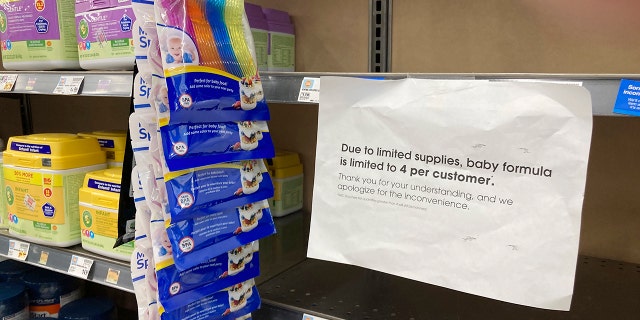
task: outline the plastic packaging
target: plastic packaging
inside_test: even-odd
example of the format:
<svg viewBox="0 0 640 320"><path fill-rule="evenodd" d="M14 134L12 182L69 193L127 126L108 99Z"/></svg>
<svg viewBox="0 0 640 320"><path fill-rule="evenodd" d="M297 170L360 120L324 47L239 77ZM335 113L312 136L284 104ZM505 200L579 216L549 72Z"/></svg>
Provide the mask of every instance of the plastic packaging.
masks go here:
<svg viewBox="0 0 640 320"><path fill-rule="evenodd" d="M25 286L20 283L10 282L8 283L0 283L0 319L23 320L29 319L29 315L28 300Z"/></svg>
<svg viewBox="0 0 640 320"><path fill-rule="evenodd" d="M257 241L239 247L209 260L203 260L196 266L180 271L176 266L171 264L157 268L158 290L160 301L166 311L171 311L184 306L189 303L233 285L259 276L259 260L258 245Z"/></svg>
<svg viewBox="0 0 640 320"><path fill-rule="evenodd" d="M134 242L128 242L114 248L118 233L117 227L119 202L121 188L122 172L122 168L111 168L87 173L85 177L84 183L79 192L80 225L82 230L82 247L86 250L116 259L130 261L131 255L133 251Z"/></svg>
<svg viewBox="0 0 640 320"><path fill-rule="evenodd" d="M168 195L168 209L171 213L171 222L174 223L197 216L222 211L228 208L232 208L267 199L273 196L273 186L271 180L262 160L246 160L246 161L226 163L193 169L169 173L165 175L166 191Z"/></svg>
<svg viewBox="0 0 640 320"><path fill-rule="evenodd" d="M131 0L103 1L75 0L75 20L77 27L77 36L80 66L84 69L91 70L132 70L134 65L134 47L132 31L135 21L135 17L131 4Z"/></svg>
<svg viewBox="0 0 640 320"><path fill-rule="evenodd" d="M2 42L2 60L4 68L8 70L37 70L80 69L75 31L74 8L74 1L13 0L11 1L2 1L0 13L0 38Z"/></svg>
<svg viewBox="0 0 640 320"><path fill-rule="evenodd" d="M174 261L177 267L181 270L194 267L202 261L206 261L235 248L270 235L274 234L276 230L266 202L262 203L254 203L242 206L173 223L167 229L167 234L174 250Z"/></svg>
<svg viewBox="0 0 640 320"><path fill-rule="evenodd" d="M27 288L29 299L29 312L31 318L50 317L57 317L61 307L82 297L82 290L80 284L80 280L63 274L43 269L36 269L25 274L22 278L23 282Z"/></svg>
<svg viewBox="0 0 640 320"><path fill-rule="evenodd" d="M116 320L116 311L114 303L107 299L91 298L83 298L70 303L61 308L58 319L65 320Z"/></svg>
<svg viewBox="0 0 640 320"><path fill-rule="evenodd" d="M257 65L259 71L268 71L268 31L269 27L261 6L245 2L245 9L248 20L249 23L254 45Z"/></svg>
<svg viewBox="0 0 640 320"><path fill-rule="evenodd" d="M95 138L80 137L73 134L34 134L9 138L8 150L4 152L4 164L5 186L10 217L9 230L12 235L32 242L63 247L80 243L80 222L78 217L79 189L83 182L86 173L106 168L106 156Z"/></svg>
<svg viewBox="0 0 640 320"><path fill-rule="evenodd" d="M7 219L6 200L4 182L3 159L4 143L0 138L0 228L7 228Z"/></svg>
<svg viewBox="0 0 640 320"><path fill-rule="evenodd" d="M78 133L79 136L85 136L97 138L102 150L106 152L107 164L109 168L122 167L123 165L127 134L125 130L103 130L101 131L96 131L84 133Z"/></svg>
<svg viewBox="0 0 640 320"><path fill-rule="evenodd" d="M254 280L251 279L204 297L194 301L181 308L168 312L161 311L161 320L184 320L207 319L235 319L253 311L259 308L261 301L256 288Z"/></svg>

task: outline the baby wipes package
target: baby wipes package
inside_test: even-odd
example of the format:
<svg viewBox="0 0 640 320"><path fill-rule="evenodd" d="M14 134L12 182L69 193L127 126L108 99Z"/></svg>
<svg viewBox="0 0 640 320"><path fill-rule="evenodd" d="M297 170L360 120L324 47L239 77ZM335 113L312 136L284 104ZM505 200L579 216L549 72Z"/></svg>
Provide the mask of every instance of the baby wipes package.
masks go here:
<svg viewBox="0 0 640 320"><path fill-rule="evenodd" d="M183 307L172 311L161 310L161 320L184 320L207 319L234 319L245 315L259 308L261 301L255 286L255 281L252 279L234 285L212 294L201 298L200 299L189 303Z"/></svg>
<svg viewBox="0 0 640 320"><path fill-rule="evenodd" d="M8 70L42 70L65 69L76 69L80 67L75 36L74 1L30 0L2 0L0 4L0 35L3 67Z"/></svg>
<svg viewBox="0 0 640 320"><path fill-rule="evenodd" d="M265 237L275 233L275 227L266 200L260 202L252 203L238 207L199 216L194 218L176 222L171 224L167 228L167 233L173 248L174 261L177 267L182 270L193 267L204 261L211 259L233 248Z"/></svg>
<svg viewBox="0 0 640 320"><path fill-rule="evenodd" d="M102 150L106 152L107 164L109 168L118 167L122 167L123 165L127 134L125 130L105 130L101 131L97 131L82 133L78 133L79 136L85 136L97 138Z"/></svg>
<svg viewBox="0 0 640 320"><path fill-rule="evenodd" d="M36 134L9 138L7 151L4 152L4 172L10 235L38 243L64 247L80 243L79 190L83 183L86 173L106 168L106 155L95 138L83 137L73 134Z"/></svg>
<svg viewBox="0 0 640 320"><path fill-rule="evenodd" d="M80 65L83 69L92 70L132 70L134 65L134 46L132 32L135 20L135 16L131 4L131 0L108 1L102 0L75 0L75 14L76 32Z"/></svg>
<svg viewBox="0 0 640 320"><path fill-rule="evenodd" d="M233 249L221 255L202 262L196 266L188 269L180 270L174 265L157 266L158 291L160 301L165 311L171 311L184 306L190 302L200 299L232 285L257 277L259 273L259 260L258 245L257 241Z"/></svg>
<svg viewBox="0 0 640 320"><path fill-rule="evenodd" d="M267 199L273 196L273 185L265 166L263 160L247 160L243 161L226 163L169 173L164 176L165 181L168 205L167 209L170 210L172 223L202 215L213 213Z"/></svg>
<svg viewBox="0 0 640 320"><path fill-rule="evenodd" d="M118 214L119 200L121 188L122 168L111 168L87 173L85 177L83 186L80 189L79 201L81 234L82 247L86 250L116 259L129 261L133 250L134 242L128 242L114 248L118 234Z"/></svg>

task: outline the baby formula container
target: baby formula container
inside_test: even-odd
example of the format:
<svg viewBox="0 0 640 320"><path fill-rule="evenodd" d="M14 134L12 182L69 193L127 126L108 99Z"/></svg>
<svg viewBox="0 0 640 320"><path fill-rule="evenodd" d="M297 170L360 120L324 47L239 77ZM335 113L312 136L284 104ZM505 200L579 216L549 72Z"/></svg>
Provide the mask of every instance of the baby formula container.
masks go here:
<svg viewBox="0 0 640 320"><path fill-rule="evenodd" d="M83 186L80 190L80 220L82 245L84 249L110 257L126 261L130 261L134 246L133 242L126 243L116 248L113 247L118 237L118 211L122 172L122 168L112 168L88 173L85 178Z"/></svg>
<svg viewBox="0 0 640 320"><path fill-rule="evenodd" d="M0 282L10 282L14 281L20 282L22 275L29 271L33 269L33 267L25 263L9 259L0 262Z"/></svg>
<svg viewBox="0 0 640 320"><path fill-rule="evenodd" d="M29 319L28 301L25 287L23 284L15 282L9 282L7 283L0 283L0 319L23 320Z"/></svg>
<svg viewBox="0 0 640 320"><path fill-rule="evenodd" d="M261 6L245 2L245 9L254 43L257 66L259 71L267 71L267 65L268 31L268 24L263 12Z"/></svg>
<svg viewBox="0 0 640 320"><path fill-rule="evenodd" d="M58 319L71 320L109 320L116 319L115 304L111 301L106 299L90 298L83 298L70 303L61 308Z"/></svg>
<svg viewBox="0 0 640 320"><path fill-rule="evenodd" d="M125 130L108 130L104 131L97 131L86 133L79 133L77 135L97 138L102 150L106 152L107 164L109 168L118 167L123 167L124 155L126 147L126 140L127 134Z"/></svg>
<svg viewBox="0 0 640 320"><path fill-rule="evenodd" d="M9 222L9 232L16 237L37 243L65 247L80 243L79 206L79 190L82 185L86 173L106 168L105 152L100 149L97 139L68 134L61 133L57 134L36 134L9 138L7 151L4 152L4 163L5 189Z"/></svg>
<svg viewBox="0 0 640 320"><path fill-rule="evenodd" d="M295 38L294 27L287 12L268 8L263 8L263 12L266 18L269 30L268 55L267 59L269 71L295 71Z"/></svg>
<svg viewBox="0 0 640 320"><path fill-rule="evenodd" d="M75 38L74 5L72 1L28 0L0 1L0 35L3 67L9 70L41 70L64 69L79 69L78 53Z"/></svg>
<svg viewBox="0 0 640 320"><path fill-rule="evenodd" d="M276 217L280 217L296 211L302 209L303 203L303 168L298 153L289 151L277 150L274 158L267 159L267 163L274 187L274 197L269 199L269 203L272 216Z"/></svg>
<svg viewBox="0 0 640 320"><path fill-rule="evenodd" d="M80 282L81 280L59 273L43 269L36 269L25 274L22 278L24 285L26 286L29 300L29 312L31 318L52 317L57 317L60 310L66 304L81 298L82 292Z"/></svg>
<svg viewBox="0 0 640 320"><path fill-rule="evenodd" d="M80 65L83 69L92 70L132 70L134 65L134 49L132 33L135 17L131 5L131 0L106 1L102 0L75 0L75 15L76 31Z"/></svg>

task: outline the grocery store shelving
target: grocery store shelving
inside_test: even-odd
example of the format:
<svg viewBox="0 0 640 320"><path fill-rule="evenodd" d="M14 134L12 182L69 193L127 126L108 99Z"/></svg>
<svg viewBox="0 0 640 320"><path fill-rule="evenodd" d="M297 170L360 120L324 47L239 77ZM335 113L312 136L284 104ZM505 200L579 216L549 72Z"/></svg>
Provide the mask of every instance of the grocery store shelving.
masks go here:
<svg viewBox="0 0 640 320"><path fill-rule="evenodd" d="M83 76L84 80L78 94L84 96L123 97L131 97L132 91L133 75L133 71L31 71L1 71L0 75L5 74L15 74L18 76L12 91L3 93L36 94L52 94L62 76Z"/></svg>
<svg viewBox="0 0 640 320"><path fill-rule="evenodd" d="M133 292L133 287L131 277L129 262L117 260L106 257L84 250L81 245L78 245L67 248L61 248L40 244L34 243L16 238L10 235L6 229L0 231L0 256L9 258L9 245L11 240L17 240L25 243L29 243L29 248L25 263L39 267L62 273L67 274L70 266L73 255L94 260L86 280L112 287L128 292ZM107 275L110 271L118 274L117 282L107 282ZM41 264L41 258L44 253L48 258Z"/></svg>

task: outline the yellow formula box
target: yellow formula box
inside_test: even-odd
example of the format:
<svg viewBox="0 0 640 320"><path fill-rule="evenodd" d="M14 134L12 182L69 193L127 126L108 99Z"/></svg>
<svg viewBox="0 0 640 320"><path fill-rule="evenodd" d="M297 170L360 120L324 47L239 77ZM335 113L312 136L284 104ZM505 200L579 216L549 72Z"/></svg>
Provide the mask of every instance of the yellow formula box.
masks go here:
<svg viewBox="0 0 640 320"><path fill-rule="evenodd" d="M106 152L107 162L109 168L119 167L123 167L124 156L126 145L127 132L123 130L107 130L103 131L97 131L82 133L78 133L79 136L90 137L96 138L101 146L102 150Z"/></svg>
<svg viewBox="0 0 640 320"><path fill-rule="evenodd" d="M106 168L106 153L100 149L97 139L82 137L72 134L58 133L60 134L36 134L9 138L7 150L3 153L5 163L3 167L7 208L7 222L10 234L32 242L64 247L80 243L79 209L78 205L80 188L87 172Z"/></svg>
<svg viewBox="0 0 640 320"><path fill-rule="evenodd" d="M276 217L280 217L296 211L302 209L303 205L303 166L300 161L299 153L281 150L277 150L274 158L267 159L267 164L274 187L274 197L269 200L270 208L272 216Z"/></svg>
<svg viewBox="0 0 640 320"><path fill-rule="evenodd" d="M80 216L81 238L82 245L84 249L90 251L119 260L130 261L133 250L133 242L126 243L116 248L113 247L118 237L118 212L122 173L122 168L111 168L109 169L101 170L88 173L85 177L83 186L80 190L79 200Z"/></svg>

